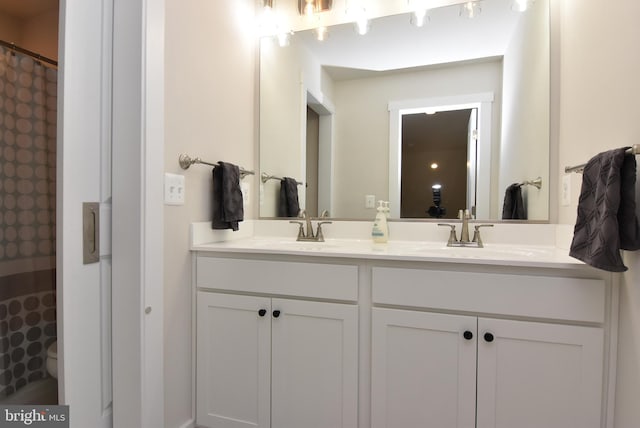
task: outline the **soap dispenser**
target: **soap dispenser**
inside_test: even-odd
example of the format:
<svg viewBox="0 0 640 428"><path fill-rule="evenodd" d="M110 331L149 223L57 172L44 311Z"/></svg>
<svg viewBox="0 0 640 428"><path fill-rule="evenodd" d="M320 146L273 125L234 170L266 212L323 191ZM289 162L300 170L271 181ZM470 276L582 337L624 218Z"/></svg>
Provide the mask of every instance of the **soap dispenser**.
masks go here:
<svg viewBox="0 0 640 428"><path fill-rule="evenodd" d="M375 243L386 243L388 240L388 232L387 217L385 212L384 201L378 201L378 205L377 212L372 231L372 238Z"/></svg>

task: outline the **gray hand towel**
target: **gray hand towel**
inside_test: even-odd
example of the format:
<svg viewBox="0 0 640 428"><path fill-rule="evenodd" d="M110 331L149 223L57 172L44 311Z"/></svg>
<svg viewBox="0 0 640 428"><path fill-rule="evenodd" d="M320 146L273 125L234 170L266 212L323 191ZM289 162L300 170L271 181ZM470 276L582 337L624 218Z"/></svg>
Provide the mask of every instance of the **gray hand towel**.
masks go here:
<svg viewBox="0 0 640 428"><path fill-rule="evenodd" d="M640 249L640 230L636 213L635 198L636 164L635 156L625 154L626 148L620 148L601 153L592 158L585 166L574 234L569 255L594 267L613 272L622 272L628 269L623 263L619 249Z"/></svg>
<svg viewBox="0 0 640 428"><path fill-rule="evenodd" d="M278 207L278 217L297 217L300 210L298 196L298 185L295 179L288 177L284 177L281 181L280 193Z"/></svg>
<svg viewBox="0 0 640 428"><path fill-rule="evenodd" d="M502 219L527 219L521 192L521 184L515 183L506 188L503 206Z"/></svg>
<svg viewBox="0 0 640 428"><path fill-rule="evenodd" d="M243 199L240 187L240 174L238 166L224 162L218 162L219 166L214 167L213 172L212 207L212 229L231 229L236 232L239 228L239 222L243 220Z"/></svg>

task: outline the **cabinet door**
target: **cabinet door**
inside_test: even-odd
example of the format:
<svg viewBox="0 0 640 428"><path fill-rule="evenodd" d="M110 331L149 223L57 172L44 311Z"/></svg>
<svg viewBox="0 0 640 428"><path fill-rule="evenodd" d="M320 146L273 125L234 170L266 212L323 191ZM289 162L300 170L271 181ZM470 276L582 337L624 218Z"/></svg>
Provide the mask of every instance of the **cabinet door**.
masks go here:
<svg viewBox="0 0 640 428"><path fill-rule="evenodd" d="M597 328L481 318L478 325L479 336L478 345L478 428L597 428L601 425L603 359L603 329Z"/></svg>
<svg viewBox="0 0 640 428"><path fill-rule="evenodd" d="M473 428L475 424L476 377L476 340L477 318L473 317L388 309L373 308L372 316L372 428L413 428L421 427L456 428Z"/></svg>
<svg viewBox="0 0 640 428"><path fill-rule="evenodd" d="M197 299L197 376L196 380L197 398L197 425L212 428L246 428L250 427L269 428L270 418L270 355L271 347L270 322L270 299L257 297L228 295L204 292L199 292Z"/></svg>
<svg viewBox="0 0 640 428"><path fill-rule="evenodd" d="M358 309L356 305L273 299L272 304L274 316L280 310L279 316L272 319L272 428L356 428L358 407L357 393L358 383L357 369L358 347L357 325Z"/></svg>

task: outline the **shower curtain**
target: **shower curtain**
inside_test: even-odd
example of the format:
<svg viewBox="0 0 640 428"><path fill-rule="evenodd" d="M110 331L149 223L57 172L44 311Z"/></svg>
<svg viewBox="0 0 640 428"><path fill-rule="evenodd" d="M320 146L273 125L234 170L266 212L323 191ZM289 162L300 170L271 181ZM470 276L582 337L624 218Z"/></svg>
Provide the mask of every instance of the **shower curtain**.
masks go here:
<svg viewBox="0 0 640 428"><path fill-rule="evenodd" d="M48 376L45 364L48 346L56 340L55 249L57 70L46 67L30 57L0 46L0 401L30 384L46 380Z"/></svg>

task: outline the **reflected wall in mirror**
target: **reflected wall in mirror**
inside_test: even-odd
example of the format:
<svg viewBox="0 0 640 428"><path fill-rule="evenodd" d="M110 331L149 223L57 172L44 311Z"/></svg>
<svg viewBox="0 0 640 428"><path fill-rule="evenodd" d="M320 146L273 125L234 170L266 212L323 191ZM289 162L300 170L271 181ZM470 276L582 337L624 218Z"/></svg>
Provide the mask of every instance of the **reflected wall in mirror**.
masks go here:
<svg viewBox="0 0 640 428"><path fill-rule="evenodd" d="M428 214L434 204L432 186L441 184L442 205L448 209L445 218L455 217L459 209L470 208L480 220L501 220L505 190L512 184L542 177L543 188L521 187L528 220L549 220L549 0L537 0L527 13L513 12L510 0L482 0L482 13L474 19L461 18L458 5L431 9L429 21L421 29L410 25L409 13L373 19L368 35L356 35L352 23L329 27L329 38L321 43L315 39L313 29L294 33L288 46L280 47L271 39L260 40L260 173L281 177L291 177L305 184L298 186L299 204L313 216L327 209L333 218L372 219L376 209L367 207L367 199L390 200L392 218L434 218ZM464 129L419 131L412 142L403 140L410 116L435 112L443 116L467 110ZM276 217L280 194L280 180L271 180L261 184L260 217ZM447 133L462 133L466 138L456 143L444 143ZM444 183L443 173L452 174ZM438 163L437 173L431 166Z"/></svg>

